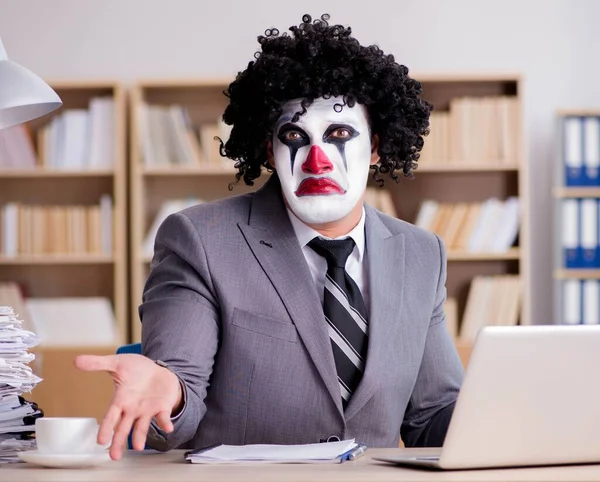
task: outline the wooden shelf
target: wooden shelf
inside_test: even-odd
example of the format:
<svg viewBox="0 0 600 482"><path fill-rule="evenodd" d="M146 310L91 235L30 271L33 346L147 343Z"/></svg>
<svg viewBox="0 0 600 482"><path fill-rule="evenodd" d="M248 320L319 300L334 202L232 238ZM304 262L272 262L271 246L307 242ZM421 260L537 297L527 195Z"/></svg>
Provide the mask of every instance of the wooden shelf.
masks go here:
<svg viewBox="0 0 600 482"><path fill-rule="evenodd" d="M520 256L520 252L519 248L512 248L505 252L500 252L496 253L492 252L478 252L456 251L449 250L447 253L447 261L482 261L505 260L518 260Z"/></svg>
<svg viewBox="0 0 600 482"><path fill-rule="evenodd" d="M600 187L561 187L554 189L554 196L557 198L596 198L596 197L600 198Z"/></svg>
<svg viewBox="0 0 600 482"><path fill-rule="evenodd" d="M419 72L412 72L411 76L422 83L439 83L444 84L457 82L470 84L486 82L495 83L507 82L512 83L522 80L521 75L517 72L508 72L504 71L498 72L482 72L478 71L470 72L448 73L432 72L421 71Z"/></svg>
<svg viewBox="0 0 600 482"><path fill-rule="evenodd" d="M523 145L520 75L506 73L442 75L422 73L412 76L423 83L423 97L434 105L439 112L448 111L452 100L460 97L513 96L517 101L516 144L506 159L482 160L478 162L464 151L463 158L452 161L441 161L444 157L422 157L415 172L415 178L399 184L397 189L393 183L386 183L400 219L414 220L421 202L426 198L442 203L481 203L490 198L505 199L511 196L518 196L523 207L519 229L519 246L502 253L487 252L477 253L447 250L447 260L452 264L446 284L448 296L457 300L458 320L462 319L470 283L477 276L516 274L522 277L523 299L519 323L530 324L529 306L528 221L528 206L527 157ZM142 253L145 237L164 201L171 199L198 198L205 202L236 194L229 191L226 181L237 173L233 165L222 167L216 163L199 166L164 166L148 167L143 164L142 141L140 134L140 104L163 106L178 104L187 108L193 126L197 127L221 117L227 102L222 93L232 79L160 79L139 81L133 87L130 97L130 218L129 229L130 247L130 316L132 323L132 341L140 341L140 327L138 310L152 257ZM470 345L457 347L466 354L470 351ZM495 156L502 156L502 151L497 150Z"/></svg>
<svg viewBox="0 0 600 482"><path fill-rule="evenodd" d="M509 172L513 171L517 172L519 169L519 165L515 164L507 164L502 161L494 161L496 162L476 163L458 162L436 163L427 163L419 164L418 168L414 171L416 175L423 173L442 173L457 172L466 173L471 172L475 173L484 172Z"/></svg>
<svg viewBox="0 0 600 482"><path fill-rule="evenodd" d="M559 269L554 272L554 277L557 279L600 279L600 269Z"/></svg>
<svg viewBox="0 0 600 482"><path fill-rule="evenodd" d="M133 86L130 97L130 113L129 204L130 222L128 226L131 249L129 253L130 273L130 313L132 342L139 341L141 335L138 309L141 299L151 257L145 256L141 249L147 232L166 200L196 198L206 202L236 194L242 190L231 193L229 186L235 179L234 160L227 164L218 158L211 162L212 155L203 152L206 163L166 165L145 165L139 126L141 111L138 107L143 103L152 106L164 106L179 105L186 109L192 127L196 132L204 125L218 123L228 102L223 92L233 79L229 78L206 78L202 79L142 79ZM255 188L262 184L258 181Z"/></svg>
<svg viewBox="0 0 600 482"><path fill-rule="evenodd" d="M556 112L558 116L579 116L583 117L590 116L600 116L600 109L560 109Z"/></svg>
<svg viewBox="0 0 600 482"><path fill-rule="evenodd" d="M191 89L195 90L203 88L224 88L234 79L227 77L215 77L211 78L166 78L162 79L158 78L152 79L142 79L137 82L137 86L142 89L155 89L159 90L176 89Z"/></svg>
<svg viewBox="0 0 600 482"><path fill-rule="evenodd" d="M33 255L10 257L0 255L0 265L72 265L109 264L114 263L115 259L113 255L70 255L64 254L66 255Z"/></svg>
<svg viewBox="0 0 600 482"><path fill-rule="evenodd" d="M49 115L30 121L27 126L38 155L45 153L44 132L58 116L71 109L86 109L91 117L91 101L100 98L113 99L110 130L103 134L112 137L110 157L112 162L93 168L80 167L60 169L43 162L32 168L0 168L0 205L13 202L26 207L60 206L64 212L71 207L100 208L102 196L110 196L112 216L112 245L110 254L25 254L13 256L0 255L0 281L18 284L27 296L33 298L68 298L101 297L109 300L115 319L116 343L120 344L128 342L127 252L126 211L127 206L126 124L125 90L114 80L95 80L90 82L82 80L71 82L49 82L64 102L62 108ZM66 226L54 225L45 219L47 214L38 208L34 214L41 213L43 221L31 220L44 229L43 234L49 233L55 227L66 232L75 227L65 220ZM23 239L32 238L32 233L18 233L17 240L19 247L24 247ZM44 378L53 378L57 375L48 369ZM78 240L87 243L87 236ZM74 416L66 410L65 415ZM54 393L57 400L62 397Z"/></svg>
<svg viewBox="0 0 600 482"><path fill-rule="evenodd" d="M0 178L10 179L13 178L79 178L104 177L109 177L114 175L114 170L56 170L42 169L16 170L0 170Z"/></svg>
<svg viewBox="0 0 600 482"><path fill-rule="evenodd" d="M167 177L190 176L214 176L225 175L230 176L235 174L238 171L232 167L231 168L212 166L207 166L205 167L196 167L192 168L172 167L148 168L142 168L141 171L144 176L163 176Z"/></svg>

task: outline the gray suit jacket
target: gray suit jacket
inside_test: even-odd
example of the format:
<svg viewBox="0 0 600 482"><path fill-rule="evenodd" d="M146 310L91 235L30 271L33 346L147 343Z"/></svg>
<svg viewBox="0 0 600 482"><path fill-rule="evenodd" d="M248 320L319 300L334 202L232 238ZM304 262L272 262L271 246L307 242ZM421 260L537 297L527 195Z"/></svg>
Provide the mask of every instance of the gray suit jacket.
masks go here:
<svg viewBox="0 0 600 482"><path fill-rule="evenodd" d="M238 444L265 443L314 443L333 435L355 439L373 447L397 447L401 433L405 445L441 445L462 378L462 366L446 327L442 306L445 299L446 258L439 237L366 206L365 223L370 285L369 345L364 375L345 412L342 407L333 356L319 295L283 204L278 178L275 174L258 192L196 206L170 216L162 225L156 238L155 253L140 309L143 351L146 356L166 362L184 383L185 408L174 420L175 430L168 435L153 427L147 443L160 451L178 447L201 447L215 443Z"/></svg>

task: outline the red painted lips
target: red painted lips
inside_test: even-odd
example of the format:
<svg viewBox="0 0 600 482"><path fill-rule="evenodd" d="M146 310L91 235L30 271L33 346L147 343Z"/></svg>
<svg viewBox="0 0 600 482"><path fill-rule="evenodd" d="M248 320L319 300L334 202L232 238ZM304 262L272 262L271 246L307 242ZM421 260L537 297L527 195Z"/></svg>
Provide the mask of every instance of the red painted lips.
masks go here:
<svg viewBox="0 0 600 482"><path fill-rule="evenodd" d="M297 197L307 196L341 194L345 194L345 192L337 182L332 179L327 177L321 178L311 178L303 179L295 193Z"/></svg>

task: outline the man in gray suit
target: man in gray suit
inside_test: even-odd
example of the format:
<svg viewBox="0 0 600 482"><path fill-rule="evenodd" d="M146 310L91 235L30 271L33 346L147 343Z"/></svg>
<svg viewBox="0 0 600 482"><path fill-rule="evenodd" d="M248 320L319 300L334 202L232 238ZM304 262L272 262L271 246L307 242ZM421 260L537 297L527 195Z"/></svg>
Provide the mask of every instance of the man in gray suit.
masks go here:
<svg viewBox="0 0 600 482"><path fill-rule="evenodd" d="M444 314L446 263L444 248L437 236L385 215L362 203L370 169L378 176L399 170L410 176L427 131L430 106L420 98L420 84L408 76L408 70L376 48L360 46L345 27L329 25L325 16L314 22L307 15L290 37L272 29L259 38L263 51L227 89L230 102L223 119L234 127L221 153L237 161L238 179L251 183L265 168L273 172L264 186L254 193L200 205L170 216L158 231L153 262L141 307L143 356L80 357L76 364L83 370L109 370L115 379L115 396L100 429L99 442L106 443L114 429L111 456L118 458L132 426L134 447L141 449L145 442L162 451L180 447L200 447L217 443L236 444L269 443L293 444L352 438L373 447L397 447L401 437L406 446L439 446L443 442L462 378L461 364L446 328Z"/></svg>

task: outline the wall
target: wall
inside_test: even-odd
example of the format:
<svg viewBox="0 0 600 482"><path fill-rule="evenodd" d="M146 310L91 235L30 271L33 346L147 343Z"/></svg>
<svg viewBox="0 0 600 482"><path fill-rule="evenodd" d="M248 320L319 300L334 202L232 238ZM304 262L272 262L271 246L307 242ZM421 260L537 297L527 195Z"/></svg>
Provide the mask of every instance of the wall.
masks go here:
<svg viewBox="0 0 600 482"><path fill-rule="evenodd" d="M555 138L554 111L560 107L600 106L600 69L590 46L600 44L600 33L594 22L600 15L600 2L593 0L404 0L337 1L307 0L297 3L278 0L224 0L210 2L199 0L0 0L0 33L10 57L48 79L115 78L128 82L143 78L171 77L230 76L243 68L257 48L256 35L275 25L281 30L299 21L303 12L318 16L325 10L332 15L332 21L352 26L355 34L363 43L376 43L415 72L518 72L524 75L526 128L531 174L532 254L533 318L536 323L551 322L552 270L551 171Z"/></svg>

